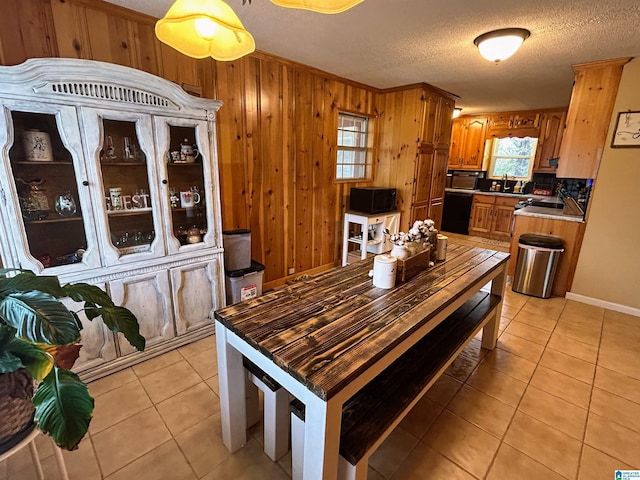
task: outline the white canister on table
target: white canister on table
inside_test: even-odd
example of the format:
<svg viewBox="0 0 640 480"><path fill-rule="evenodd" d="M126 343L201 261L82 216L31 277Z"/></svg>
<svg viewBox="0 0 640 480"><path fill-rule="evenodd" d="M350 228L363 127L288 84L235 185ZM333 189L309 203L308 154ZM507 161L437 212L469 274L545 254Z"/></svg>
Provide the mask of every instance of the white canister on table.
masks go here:
<svg viewBox="0 0 640 480"><path fill-rule="evenodd" d="M373 279L373 286L380 288L389 289L395 286L397 263L396 257L386 254L378 255L374 258Z"/></svg>
<svg viewBox="0 0 640 480"><path fill-rule="evenodd" d="M52 161L53 159L50 137L48 133L37 130L25 130L23 134L25 157L26 161Z"/></svg>
<svg viewBox="0 0 640 480"><path fill-rule="evenodd" d="M446 254L448 239L448 237L444 235L438 234L437 238L436 261L444 261L446 258Z"/></svg>

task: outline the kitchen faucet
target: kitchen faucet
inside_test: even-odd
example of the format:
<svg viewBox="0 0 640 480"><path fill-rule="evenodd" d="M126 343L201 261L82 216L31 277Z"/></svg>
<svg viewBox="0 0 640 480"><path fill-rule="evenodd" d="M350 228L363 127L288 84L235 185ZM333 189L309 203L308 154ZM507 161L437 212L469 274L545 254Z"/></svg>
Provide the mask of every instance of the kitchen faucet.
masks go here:
<svg viewBox="0 0 640 480"><path fill-rule="evenodd" d="M503 181L503 186L502 191L505 192L511 189L507 186L507 180L508 178L506 172L503 176L502 183Z"/></svg>

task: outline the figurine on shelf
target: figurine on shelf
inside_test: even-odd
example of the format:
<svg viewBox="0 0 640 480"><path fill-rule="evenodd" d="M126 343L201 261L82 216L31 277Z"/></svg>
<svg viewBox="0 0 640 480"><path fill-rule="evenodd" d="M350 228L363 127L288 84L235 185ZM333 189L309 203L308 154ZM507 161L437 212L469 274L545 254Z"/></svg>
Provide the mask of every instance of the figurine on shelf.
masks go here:
<svg viewBox="0 0 640 480"><path fill-rule="evenodd" d="M107 141L105 146L104 147L104 151L103 158L105 162L114 162L118 159L115 153L115 149L112 138L111 136L107 136Z"/></svg>
<svg viewBox="0 0 640 480"><path fill-rule="evenodd" d="M58 195L55 200L55 209L58 214L63 217L70 217L74 216L77 210L76 203L70 191L68 189L66 192Z"/></svg>
<svg viewBox="0 0 640 480"><path fill-rule="evenodd" d="M38 220L42 220L48 217L49 211L49 204L45 190L43 187L44 180L40 179L35 179L28 182L18 178L16 182L22 185L18 187L19 191L19 199L23 217L27 220L31 221Z"/></svg>

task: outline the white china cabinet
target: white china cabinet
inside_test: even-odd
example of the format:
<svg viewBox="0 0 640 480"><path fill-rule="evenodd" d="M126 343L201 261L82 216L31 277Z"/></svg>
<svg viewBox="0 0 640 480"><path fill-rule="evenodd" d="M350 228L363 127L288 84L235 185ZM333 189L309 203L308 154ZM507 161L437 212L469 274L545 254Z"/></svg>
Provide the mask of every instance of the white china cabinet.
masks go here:
<svg viewBox="0 0 640 480"><path fill-rule="evenodd" d="M96 378L212 333L211 313L224 305L224 280L215 120L221 102L193 97L171 82L132 68L86 60L50 58L32 59L18 66L0 67L0 146L2 156L0 182L0 250L3 266L27 269L46 275L57 275L63 282L88 282L106 290L116 303L127 307L136 314L147 342L146 352L138 353L120 336L111 334L99 320L91 322L83 317L81 356L74 369L86 379Z"/></svg>

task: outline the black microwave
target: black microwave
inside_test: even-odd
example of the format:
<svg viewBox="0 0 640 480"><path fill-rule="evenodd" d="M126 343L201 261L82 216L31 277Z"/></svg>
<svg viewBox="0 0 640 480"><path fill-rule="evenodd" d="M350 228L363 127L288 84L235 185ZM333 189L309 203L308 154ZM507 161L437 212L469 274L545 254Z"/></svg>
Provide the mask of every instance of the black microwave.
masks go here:
<svg viewBox="0 0 640 480"><path fill-rule="evenodd" d="M363 188L355 187L350 188L349 210L370 214L377 214L396 210L396 188L371 187Z"/></svg>

